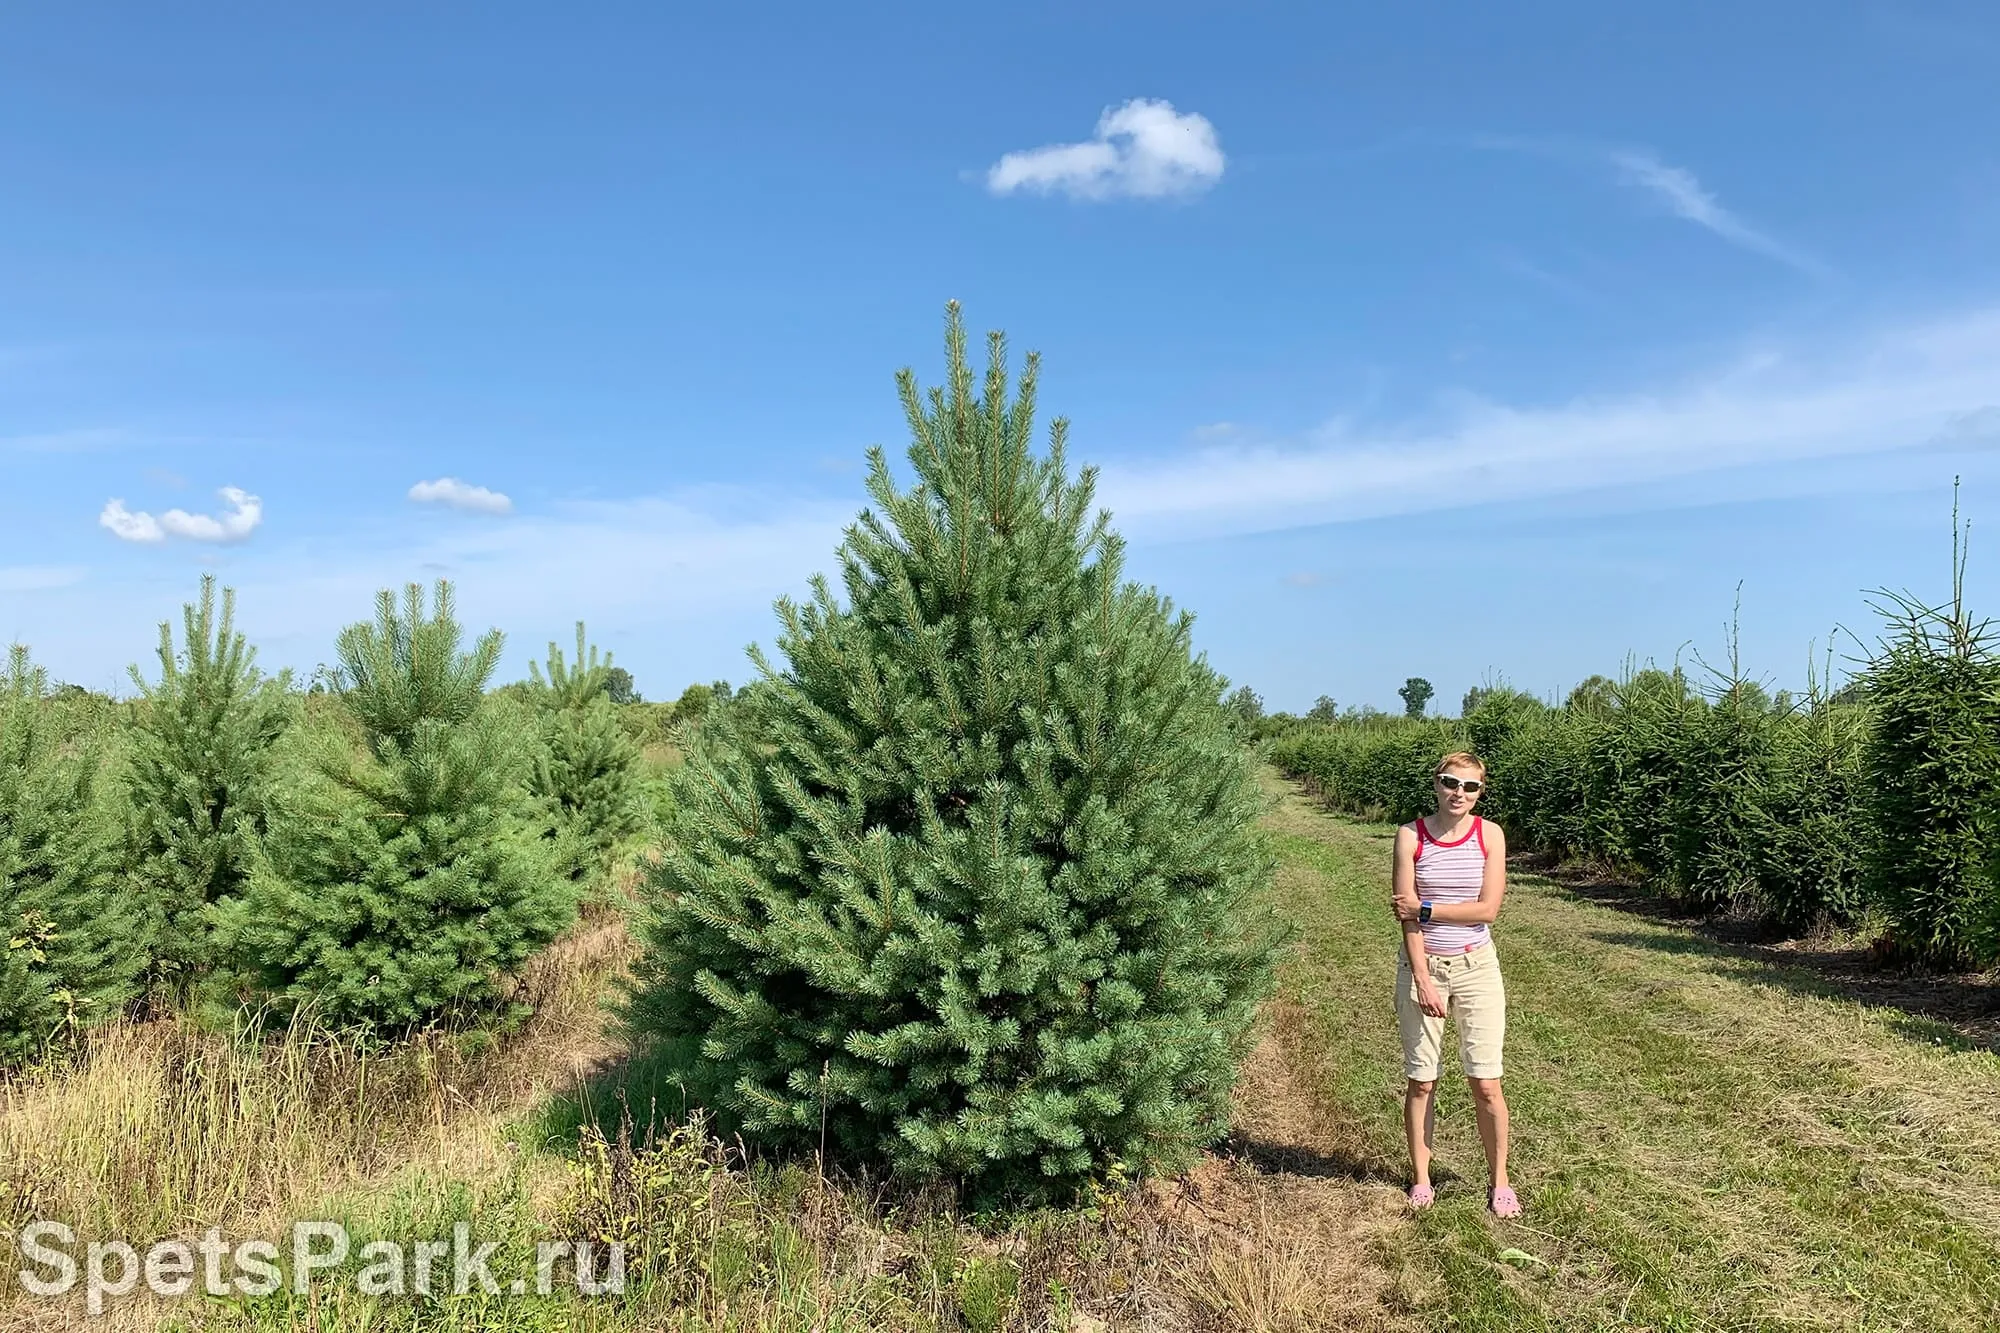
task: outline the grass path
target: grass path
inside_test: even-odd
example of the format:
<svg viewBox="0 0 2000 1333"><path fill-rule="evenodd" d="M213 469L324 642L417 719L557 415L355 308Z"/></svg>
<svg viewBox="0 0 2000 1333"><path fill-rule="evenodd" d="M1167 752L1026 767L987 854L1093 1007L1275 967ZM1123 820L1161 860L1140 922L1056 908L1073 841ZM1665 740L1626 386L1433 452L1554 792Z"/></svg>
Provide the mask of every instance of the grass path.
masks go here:
<svg viewBox="0 0 2000 1333"><path fill-rule="evenodd" d="M1544 879L1515 876L1496 934L1509 985L1508 1093L1515 1117L1515 1176L1529 1214L1518 1224L1497 1223L1485 1213L1483 1168L1465 1085L1449 1070L1439 1110L1440 1205L1413 1223L1385 1233L1383 1254L1426 1323L1450 1329L1867 1330L1989 1330L2000 1328L2000 1057L1939 1026L1821 994L1780 967L1754 964L1687 931L1580 899ZM1384 902L1393 830L1327 815L1273 776L1269 828L1281 859L1277 901L1301 936L1279 1003L1303 1012L1294 1054L1373 1172L1401 1182L1400 1057L1391 1002L1396 940Z"/></svg>

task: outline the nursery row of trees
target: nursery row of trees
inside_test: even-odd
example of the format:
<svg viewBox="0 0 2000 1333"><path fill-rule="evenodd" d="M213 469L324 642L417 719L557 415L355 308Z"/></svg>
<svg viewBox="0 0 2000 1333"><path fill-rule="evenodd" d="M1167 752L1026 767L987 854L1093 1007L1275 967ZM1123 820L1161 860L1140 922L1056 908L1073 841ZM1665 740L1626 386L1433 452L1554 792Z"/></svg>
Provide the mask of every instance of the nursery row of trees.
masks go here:
<svg viewBox="0 0 2000 1333"><path fill-rule="evenodd" d="M23 646L12 649L0 681L0 918L11 932L0 968L0 1058L18 1062L151 996L217 1015L247 1006L285 1018L306 1007L324 1025L386 1030L504 1013L508 975L561 931L607 881L615 851L646 819L637 745L609 699L610 662L588 647L580 624L574 658L550 644L548 661L519 686L490 690L503 642L496 629L467 645L446 583L379 594L374 618L340 634L338 688L308 694L261 670L211 576L185 611L180 639L161 625L156 679L131 669L138 697L122 703L74 690L55 691Z"/></svg>
<svg viewBox="0 0 2000 1333"><path fill-rule="evenodd" d="M1271 744L1274 762L1345 811L1407 820L1433 808L1430 776L1441 753L1470 748L1488 763L1491 786L1481 809L1506 825L1514 845L1626 867L1657 892L1692 908L1751 912L1792 930L1880 913L1889 942L1904 955L1946 967L2000 964L2000 801L1991 776L2000 757L2000 661L1986 627L1965 612L1961 555L1951 602L1931 606L1902 595L1880 600L1887 631L1863 671L1835 694L1814 683L1802 697L1772 696L1732 665L1698 688L1681 669L1630 671L1619 681L1593 676L1556 707L1507 688L1484 690L1460 719L1296 727Z"/></svg>

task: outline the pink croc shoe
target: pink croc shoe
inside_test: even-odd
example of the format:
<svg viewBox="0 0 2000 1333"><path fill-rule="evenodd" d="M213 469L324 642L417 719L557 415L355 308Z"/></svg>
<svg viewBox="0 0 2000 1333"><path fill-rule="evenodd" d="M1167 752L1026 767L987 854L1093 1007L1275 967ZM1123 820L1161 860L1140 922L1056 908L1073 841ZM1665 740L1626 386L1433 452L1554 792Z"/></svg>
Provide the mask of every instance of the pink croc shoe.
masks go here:
<svg viewBox="0 0 2000 1333"><path fill-rule="evenodd" d="M1408 1200L1410 1207L1414 1210L1420 1210L1431 1206L1434 1201L1434 1191L1432 1186L1426 1184L1413 1186L1408 1193Z"/></svg>
<svg viewBox="0 0 2000 1333"><path fill-rule="evenodd" d="M1499 1218L1519 1218L1522 1214L1522 1209L1515 1192L1511 1187L1499 1187L1491 1190L1489 1205L1492 1212Z"/></svg>

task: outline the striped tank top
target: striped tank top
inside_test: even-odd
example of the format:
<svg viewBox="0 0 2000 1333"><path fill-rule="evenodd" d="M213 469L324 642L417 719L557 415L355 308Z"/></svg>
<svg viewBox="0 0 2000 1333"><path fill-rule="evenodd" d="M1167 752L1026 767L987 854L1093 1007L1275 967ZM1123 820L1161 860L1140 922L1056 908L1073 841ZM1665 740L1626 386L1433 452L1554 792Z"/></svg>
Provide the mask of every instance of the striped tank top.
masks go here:
<svg viewBox="0 0 2000 1333"><path fill-rule="evenodd" d="M1437 904L1459 904L1477 901L1483 883L1485 856L1483 821L1475 815L1470 831L1451 843L1440 842L1430 834L1425 819L1416 820L1418 843L1414 854L1415 886L1419 898ZM1488 925L1430 922L1422 927L1427 954L1455 954L1467 952L1490 941Z"/></svg>

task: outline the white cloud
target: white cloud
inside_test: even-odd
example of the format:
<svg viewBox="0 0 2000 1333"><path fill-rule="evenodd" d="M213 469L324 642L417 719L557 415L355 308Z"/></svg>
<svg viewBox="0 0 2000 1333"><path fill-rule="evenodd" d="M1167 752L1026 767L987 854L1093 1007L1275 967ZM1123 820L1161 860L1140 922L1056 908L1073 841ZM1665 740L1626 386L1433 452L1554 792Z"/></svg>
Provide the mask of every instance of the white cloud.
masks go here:
<svg viewBox="0 0 2000 1333"><path fill-rule="evenodd" d="M409 488L408 499L422 503L435 503L461 510L499 515L512 512L513 506L510 497L482 486L473 485L451 477L446 477L433 481L420 481Z"/></svg>
<svg viewBox="0 0 2000 1333"><path fill-rule="evenodd" d="M166 535L159 521L149 514L143 512L135 513L126 509L122 499L112 498L100 514L99 523L122 540L143 543L158 543L164 541Z"/></svg>
<svg viewBox="0 0 2000 1333"><path fill-rule="evenodd" d="M1043 193L1058 192L1093 200L1122 196L1148 198L1197 193L1211 187L1224 173L1225 159L1211 122L1197 113L1177 113L1168 101L1136 98L1103 113L1090 140L1008 153L987 171L987 185L997 195L1025 189Z"/></svg>
<svg viewBox="0 0 2000 1333"><path fill-rule="evenodd" d="M73 586L85 578L87 571L83 566L0 566L0 592L17 593L49 590Z"/></svg>
<svg viewBox="0 0 2000 1333"><path fill-rule="evenodd" d="M262 504L261 499L235 487L224 487L218 493L229 507L220 517L172 509L156 517L146 512L128 510L120 498L111 499L100 514L99 523L122 540L138 543L157 544L172 538L208 543L231 543L245 540L262 522Z"/></svg>
<svg viewBox="0 0 2000 1333"><path fill-rule="evenodd" d="M556 505L500 523L360 527L260 543L254 552L231 555L220 579L238 592L238 624L260 649L260 665L309 670L333 658L335 638L343 626L372 617L376 591L447 576L457 591L460 618L470 635L496 625L508 634L500 679L519 678L552 640L569 642L576 619L586 620L594 641L612 648L651 694L692 681L749 676L742 645L770 641L778 628L771 604L780 594L803 595L815 571L840 582L836 549L865 499L858 486L837 500L805 500L741 488L688 489L666 496ZM7 600L0 634L19 635L60 678L118 683L117 665L144 648L143 628L173 617L196 588L193 569L179 582L93 572L74 594Z"/></svg>
<svg viewBox="0 0 2000 1333"><path fill-rule="evenodd" d="M712 489L612 502L569 503L503 524L452 525L408 538L362 543L349 534L265 550L230 577L255 637L306 644L324 657L341 626L369 617L376 591L446 576L457 588L462 621L474 630L495 624L509 633L508 662L538 657L548 639L568 636L575 621L583 618L597 635L663 630L701 622L730 624L719 659L738 664L739 623L766 638L775 625L769 606L781 593L801 594L815 570L837 576L836 550L863 497L808 504L745 492Z"/></svg>
<svg viewBox="0 0 2000 1333"><path fill-rule="evenodd" d="M1922 451L2000 448L2000 305L1990 309L1831 342L1760 343L1698 375L1548 403L1455 399L1420 417L1372 426L1373 407L1302 437L1275 442L1244 421L1236 432L1139 456L1104 460L1100 497L1135 544L1511 502L1620 486L1616 503L1637 495L1731 496L1749 478L1796 494L1832 470L1815 461L1874 454L1885 471L1947 473L1948 463ZM771 599L800 591L815 570L837 575L835 549L863 499L857 487L830 501L727 488L681 490L669 496L559 505L498 523L401 525L286 539L233 562L227 581L240 591L240 624L269 649L268 666L326 661L339 628L369 615L375 590L447 572L457 586L465 624L508 631L507 671L517 673L580 617L643 678L706 679L743 670L735 645L772 635ZM93 572L74 594L15 599L17 622L0 627L50 649L52 668L80 680L133 653L132 628L170 617L189 589ZM1270 572L1274 586L1337 589L1341 576L1304 555ZM14 571L0 578L0 590L68 576ZM1094 462L1088 440L1076 441L1071 457Z"/></svg>
<svg viewBox="0 0 2000 1333"><path fill-rule="evenodd" d="M1612 153L1611 157L1627 184L1646 190L1665 203L1676 216L1702 227L1730 243L1777 260L1814 276L1826 276L1826 266L1750 226L1721 205L1690 171L1665 164L1648 151L1626 150Z"/></svg>
<svg viewBox="0 0 2000 1333"><path fill-rule="evenodd" d="M1269 530L1649 483L1756 464L1805 465L1814 459L1987 444L1985 412L2000 401L2000 307L1957 318L1907 327L1830 349L1759 350L1676 385L1537 407L1461 398L1426 420L1370 429L1345 420L1299 442L1219 445L1163 461L1137 459L1105 464L1100 492L1121 529L1140 539Z"/></svg>

